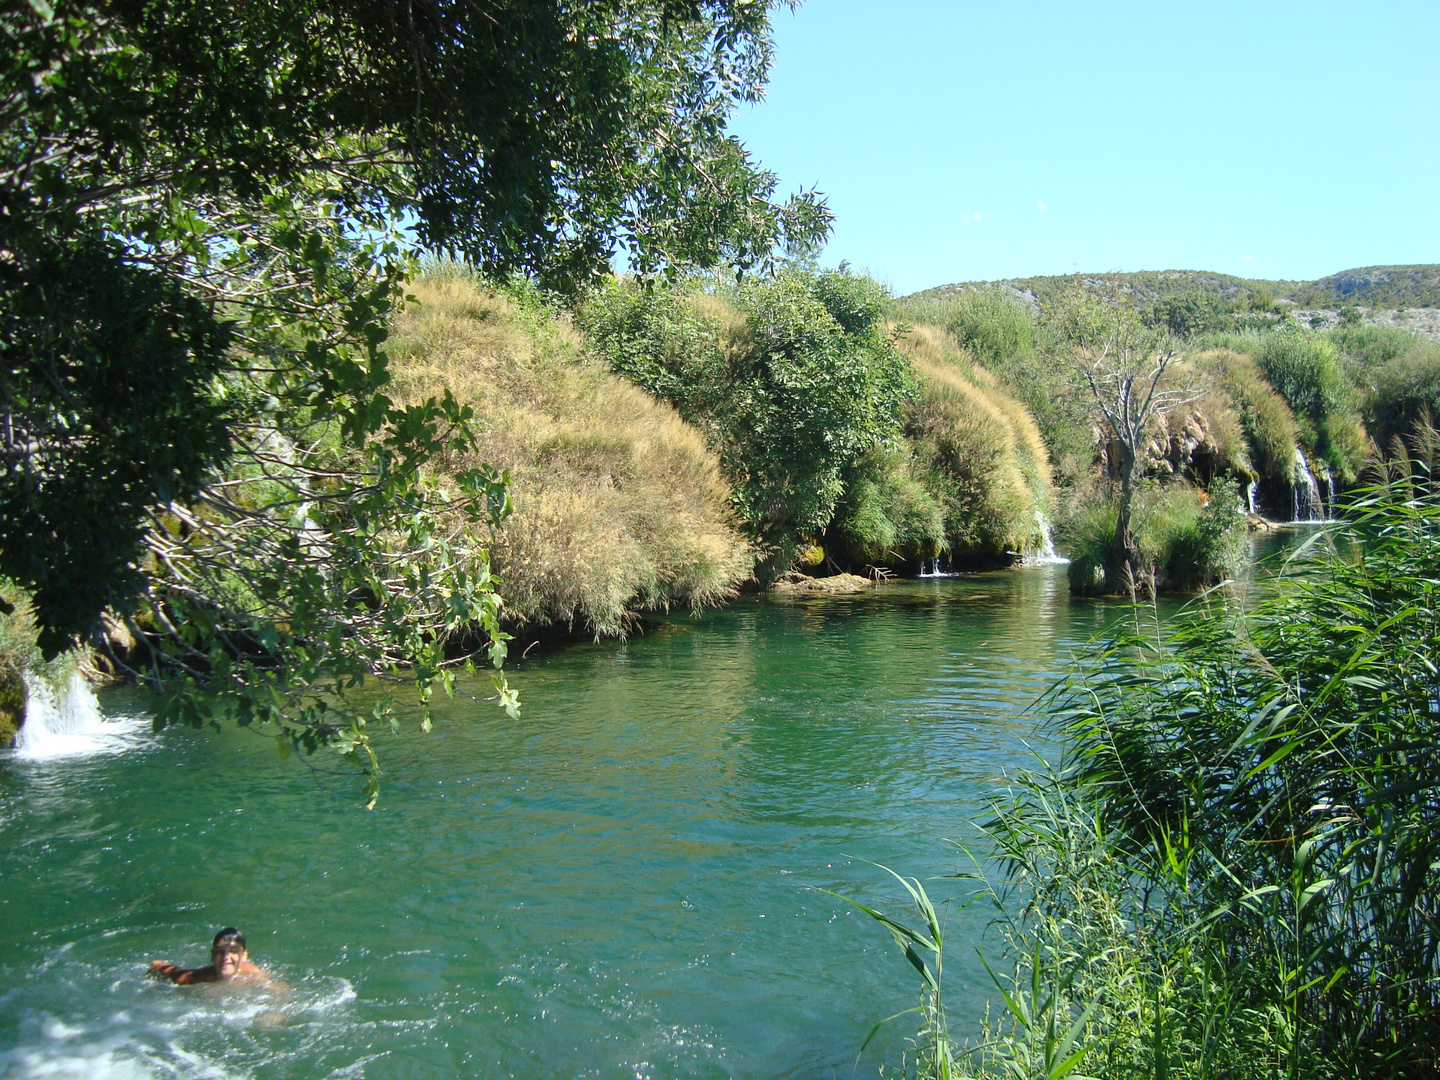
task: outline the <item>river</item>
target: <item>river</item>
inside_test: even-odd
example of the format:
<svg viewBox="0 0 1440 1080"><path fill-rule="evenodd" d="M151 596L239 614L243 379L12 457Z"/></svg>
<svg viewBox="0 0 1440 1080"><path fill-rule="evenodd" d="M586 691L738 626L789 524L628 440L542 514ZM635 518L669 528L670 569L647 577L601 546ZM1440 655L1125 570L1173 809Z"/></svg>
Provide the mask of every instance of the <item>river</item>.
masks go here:
<svg viewBox="0 0 1440 1080"><path fill-rule="evenodd" d="M980 906L962 907L974 884L945 877L965 862L953 845L1012 770L1031 762L1035 698L1121 608L1067 597L1063 565L954 578L894 582L857 597L805 600L748 597L723 610L653 621L631 640L563 648L514 666L524 705L519 723L474 700L443 703L433 732L381 739L385 773L379 809L363 812L356 781L279 759L273 743L233 730L150 734L133 721L110 751L35 759L0 753L0 1075L18 1077L626 1077L866 1077L897 1060L905 1029L894 1024L859 1054L874 1022L916 1002L919 982L880 927L823 889L907 916L898 887L866 859L921 877L948 906L947 995L956 1032L974 1031L990 993L975 947L998 953ZM155 984L142 976L149 957L202 964L214 929L233 923L248 934L252 958L295 985L290 1001ZM144 707L123 692L103 700L110 714Z"/></svg>

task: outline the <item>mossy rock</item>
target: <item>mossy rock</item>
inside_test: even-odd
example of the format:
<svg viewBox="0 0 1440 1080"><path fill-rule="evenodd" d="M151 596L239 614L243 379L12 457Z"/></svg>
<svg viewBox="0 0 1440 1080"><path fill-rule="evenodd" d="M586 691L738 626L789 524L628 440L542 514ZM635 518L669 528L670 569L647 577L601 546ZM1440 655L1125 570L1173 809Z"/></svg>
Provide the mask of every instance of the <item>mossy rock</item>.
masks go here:
<svg viewBox="0 0 1440 1080"><path fill-rule="evenodd" d="M821 566L825 562L826 552L822 546L812 541L804 543L796 552L795 565L799 567L813 568Z"/></svg>
<svg viewBox="0 0 1440 1080"><path fill-rule="evenodd" d="M13 747L24 717L27 700L27 693L22 674L12 669L0 668L0 749Z"/></svg>

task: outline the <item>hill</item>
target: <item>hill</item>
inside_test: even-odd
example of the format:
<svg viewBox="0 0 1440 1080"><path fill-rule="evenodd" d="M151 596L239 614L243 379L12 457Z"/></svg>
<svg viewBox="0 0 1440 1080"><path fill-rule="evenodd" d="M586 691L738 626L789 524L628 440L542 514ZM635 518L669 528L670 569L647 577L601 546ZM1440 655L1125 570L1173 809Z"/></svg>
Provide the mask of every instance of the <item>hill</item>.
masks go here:
<svg viewBox="0 0 1440 1080"><path fill-rule="evenodd" d="M1029 302L1043 304L1064 292L1077 277L1088 287L1108 285L1133 290L1150 301L1200 292L1228 303L1255 302L1264 307L1276 301L1300 308L1325 308L1352 304L1381 309L1440 307L1440 265L1377 266L1345 270L1314 281L1250 279L1204 271L1174 270L1030 277L986 282L965 282L932 287L902 299L916 301L941 300L954 292L998 285L1006 287Z"/></svg>

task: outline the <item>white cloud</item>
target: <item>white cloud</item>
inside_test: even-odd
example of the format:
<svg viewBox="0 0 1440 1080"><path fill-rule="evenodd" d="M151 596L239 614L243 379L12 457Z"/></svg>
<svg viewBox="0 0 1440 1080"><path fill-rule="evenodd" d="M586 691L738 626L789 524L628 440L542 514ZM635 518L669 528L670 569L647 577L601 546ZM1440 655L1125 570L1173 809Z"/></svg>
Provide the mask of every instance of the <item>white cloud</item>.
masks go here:
<svg viewBox="0 0 1440 1080"><path fill-rule="evenodd" d="M1249 255L1241 255L1242 261L1247 262L1253 262L1253 256Z"/></svg>
<svg viewBox="0 0 1440 1080"><path fill-rule="evenodd" d="M1037 200L1036 204L1039 211L1043 212L1048 209L1048 204L1043 201Z"/></svg>
<svg viewBox="0 0 1440 1080"><path fill-rule="evenodd" d="M973 223L977 223L983 220L985 215L981 212L977 211L962 218L961 222L962 226L967 226Z"/></svg>

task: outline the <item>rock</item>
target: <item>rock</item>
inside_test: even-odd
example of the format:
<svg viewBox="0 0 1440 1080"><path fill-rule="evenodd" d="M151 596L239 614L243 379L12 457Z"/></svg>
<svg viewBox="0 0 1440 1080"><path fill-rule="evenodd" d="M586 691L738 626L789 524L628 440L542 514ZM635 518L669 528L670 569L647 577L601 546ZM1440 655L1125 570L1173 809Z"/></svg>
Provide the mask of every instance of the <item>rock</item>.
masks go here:
<svg viewBox="0 0 1440 1080"><path fill-rule="evenodd" d="M825 548L812 541L800 548L796 555L795 560L798 565L811 568L818 567L824 563L826 556Z"/></svg>
<svg viewBox="0 0 1440 1080"><path fill-rule="evenodd" d="M27 694L22 673L7 667L0 667L0 748L9 748L13 746L20 727L23 722L27 699Z"/></svg>
<svg viewBox="0 0 1440 1080"><path fill-rule="evenodd" d="M823 578L813 578L796 575L774 582L770 587L770 591L783 594L805 596L844 595L859 593L875 588L879 583L857 575L845 573Z"/></svg>

